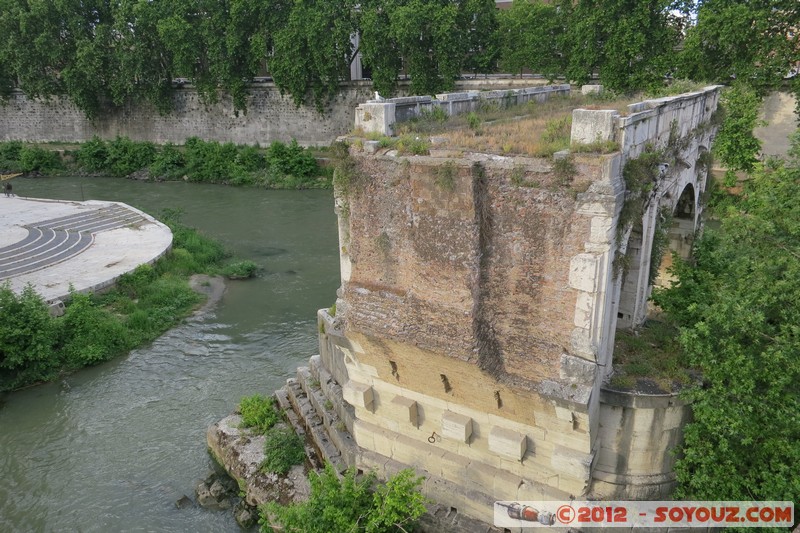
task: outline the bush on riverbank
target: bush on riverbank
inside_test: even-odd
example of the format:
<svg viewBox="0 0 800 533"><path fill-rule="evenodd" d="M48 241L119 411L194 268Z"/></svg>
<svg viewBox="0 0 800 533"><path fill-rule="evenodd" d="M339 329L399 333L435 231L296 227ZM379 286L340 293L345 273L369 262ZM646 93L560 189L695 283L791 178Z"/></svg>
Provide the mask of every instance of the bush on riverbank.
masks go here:
<svg viewBox="0 0 800 533"><path fill-rule="evenodd" d="M373 533L397 531L411 531L419 518L426 512L424 496L418 490L424 478L418 477L412 469L402 470L382 484L375 485L376 477L372 472L362 476L351 468L340 478L331 464L326 464L324 471L310 474L311 493L308 501L285 506L271 501L260 508L262 532L273 531L273 527L281 531L309 533L326 533L336 531L363 531Z"/></svg>
<svg viewBox="0 0 800 533"><path fill-rule="evenodd" d="M173 250L153 265L143 265L120 278L114 289L102 295L73 294L62 317L52 317L44 301L30 285L17 295L6 285L0 288L0 391L11 390L34 383L52 380L62 373L103 362L153 340L178 323L201 302L202 297L188 286L188 277L196 273L216 273L227 255L220 244L179 223L175 212L166 212L165 222L173 231Z"/></svg>
<svg viewBox="0 0 800 533"><path fill-rule="evenodd" d="M195 137L187 139L183 147L169 143L159 147L150 142L134 141L126 137L118 137L111 142L95 137L81 145L73 152L65 151L63 160L56 151L16 141L0 142L0 172L53 173L84 172L110 175L120 177L135 175L161 180L185 180L194 182L257 186L276 189L330 188L331 184L331 172L319 166L311 151L298 145L294 139L288 144L273 142L267 148L202 140Z"/></svg>

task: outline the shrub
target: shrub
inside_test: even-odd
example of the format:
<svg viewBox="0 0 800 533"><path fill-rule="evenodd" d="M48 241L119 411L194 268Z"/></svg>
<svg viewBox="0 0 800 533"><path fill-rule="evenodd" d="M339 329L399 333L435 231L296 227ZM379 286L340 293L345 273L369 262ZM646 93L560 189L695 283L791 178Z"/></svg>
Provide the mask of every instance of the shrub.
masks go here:
<svg viewBox="0 0 800 533"><path fill-rule="evenodd" d="M127 330L118 318L95 305L89 295L73 293L62 320L65 361L68 367L77 368L102 362L131 348L130 338Z"/></svg>
<svg viewBox="0 0 800 533"><path fill-rule="evenodd" d="M274 398L258 395L243 397L240 401L238 408L242 418L242 427L253 428L260 433L264 433L268 430L273 427L278 420L278 414L275 408Z"/></svg>
<svg viewBox="0 0 800 533"><path fill-rule="evenodd" d="M281 174L293 176L297 178L310 178L316 175L318 168L316 160L309 151L299 146L294 138L289 145L276 141L270 144L267 153L267 161L269 166Z"/></svg>
<svg viewBox="0 0 800 533"><path fill-rule="evenodd" d="M436 175L434 182L441 189L448 192L452 192L455 188L455 179L457 175L457 167L453 161L448 160L442 164L437 168Z"/></svg>
<svg viewBox="0 0 800 533"><path fill-rule="evenodd" d="M134 172L148 167L154 161L156 153L155 146L149 142L141 142L133 141L126 137L118 137L108 145L108 156L106 160L106 168L112 175L120 177L129 175Z"/></svg>
<svg viewBox="0 0 800 533"><path fill-rule="evenodd" d="M187 140L185 146L186 174L190 181L216 183L227 181L234 175L234 164L237 153L237 147L231 143L222 144L214 142L207 142L195 137Z"/></svg>
<svg viewBox="0 0 800 533"><path fill-rule="evenodd" d="M13 388L37 381L50 379L57 373L60 363L56 350L59 332L55 320L50 316L48 308L43 299L36 293L31 285L26 286L20 295L15 294L6 283L0 290L0 390Z"/></svg>
<svg viewBox="0 0 800 533"><path fill-rule="evenodd" d="M37 171L41 172L59 169L63 167L58 153L48 150L33 146L22 146L19 155L19 169L23 172L32 172Z"/></svg>
<svg viewBox="0 0 800 533"><path fill-rule="evenodd" d="M268 517L273 515L285 532L324 533L362 530L371 533L412 530L417 520L425 511L425 497L417 490L423 478L417 477L411 469L403 470L372 491L375 480L375 473L359 477L354 469L349 469L341 479L331 465L327 464L323 472L310 476L311 492L308 502L284 506L271 502L261 507L262 531L268 531L271 526Z"/></svg>
<svg viewBox="0 0 800 533"><path fill-rule="evenodd" d="M20 152L23 146L22 141L9 141L5 142L0 142L0 169L4 170L13 171L19 170L19 166Z"/></svg>
<svg viewBox="0 0 800 533"><path fill-rule="evenodd" d="M258 265L254 262L249 260L243 260L232 263L226 266L222 270L222 274L229 279L245 279L255 277L260 269Z"/></svg>
<svg viewBox="0 0 800 533"><path fill-rule="evenodd" d="M95 135L92 139L82 144L76 152L75 158L78 163L89 171L97 172L107 169L108 149L107 143Z"/></svg>
<svg viewBox="0 0 800 533"><path fill-rule="evenodd" d="M399 154L426 155L429 153L430 144L428 140L415 135L408 135L400 138L395 145Z"/></svg>
<svg viewBox="0 0 800 533"><path fill-rule="evenodd" d="M162 147L160 151L156 154L152 163L149 169L149 175L153 178L160 178L168 180L176 180L181 178L185 173L186 160L183 153L175 145L168 143Z"/></svg>
<svg viewBox="0 0 800 533"><path fill-rule="evenodd" d="M265 168L265 159L260 150L257 146L240 146L234 162L243 170L247 172L252 172Z"/></svg>
<svg viewBox="0 0 800 533"><path fill-rule="evenodd" d="M264 449L265 454L265 458L259 467L262 471L280 474L285 474L295 465L302 464L306 457L302 439L295 432L292 428L284 426L274 426L266 432L266 437Z"/></svg>

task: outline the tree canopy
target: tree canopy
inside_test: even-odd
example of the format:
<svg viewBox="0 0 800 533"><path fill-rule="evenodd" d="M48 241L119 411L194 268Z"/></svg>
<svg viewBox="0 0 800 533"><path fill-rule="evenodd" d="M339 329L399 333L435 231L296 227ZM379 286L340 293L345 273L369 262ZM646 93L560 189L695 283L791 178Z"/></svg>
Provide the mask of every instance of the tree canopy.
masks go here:
<svg viewBox="0 0 800 533"><path fill-rule="evenodd" d="M676 470L679 482L678 498L701 500L800 500L800 366L800 237L800 209L796 200L800 194L799 136L795 136L794 160L756 165L742 195L717 208L722 223L718 230L707 229L695 248L693 262L676 262L677 284L669 289L656 291L654 301L680 324L680 338L690 363L701 372L703 382L686 393L692 403L693 421L684 428L685 443Z"/></svg>
<svg viewBox="0 0 800 533"><path fill-rule="evenodd" d="M173 78L184 77L193 83L204 101L211 104L227 92L236 111L247 111L247 83L267 70L276 84L298 104L314 104L319 110L338 93L340 83L349 79L349 67L358 51L377 91L390 96L397 90L398 75L409 74L412 94L433 94L451 89L461 73L492 73L498 65L513 73L528 71L583 84L597 73L606 87L623 93L661 84L668 73L703 81L746 81L760 92L778 86L800 56L796 33L800 23L800 5L794 0L576 0L515 0L510 10L498 12L492 0L175 0L167 3L135 0L0 0L0 97L7 97L15 85L31 97L67 96L90 117L124 103L148 102L167 112L172 104Z"/></svg>

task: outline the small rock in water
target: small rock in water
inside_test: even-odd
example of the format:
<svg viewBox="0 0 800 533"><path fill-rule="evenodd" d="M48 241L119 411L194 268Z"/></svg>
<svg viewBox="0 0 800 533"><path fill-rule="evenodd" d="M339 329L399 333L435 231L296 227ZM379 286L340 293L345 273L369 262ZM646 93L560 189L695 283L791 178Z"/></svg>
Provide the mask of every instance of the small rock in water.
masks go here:
<svg viewBox="0 0 800 533"><path fill-rule="evenodd" d="M256 523L257 515L252 508L243 501L241 501L234 507L234 516L237 522L242 528L247 529L251 528Z"/></svg>
<svg viewBox="0 0 800 533"><path fill-rule="evenodd" d="M218 502L216 498L211 494L207 487L203 483L202 488L198 486L197 497L197 501L199 505L205 508L214 509L218 509Z"/></svg>
<svg viewBox="0 0 800 533"><path fill-rule="evenodd" d="M181 509L182 509L193 506L193 502L192 501L188 496L184 495L182 497L175 502L176 508Z"/></svg>
<svg viewBox="0 0 800 533"><path fill-rule="evenodd" d="M218 500L224 497L226 492L226 487L221 483L219 479L216 479L209 488L209 492Z"/></svg>

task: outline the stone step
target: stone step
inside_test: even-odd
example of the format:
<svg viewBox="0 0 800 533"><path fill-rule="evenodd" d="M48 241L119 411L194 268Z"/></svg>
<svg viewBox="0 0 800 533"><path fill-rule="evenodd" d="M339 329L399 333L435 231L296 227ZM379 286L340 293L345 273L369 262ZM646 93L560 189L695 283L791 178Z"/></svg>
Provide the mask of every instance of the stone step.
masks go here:
<svg viewBox="0 0 800 533"><path fill-rule="evenodd" d="M295 412L298 413L317 455L325 462L330 462L338 472L343 472L348 466L343 459L341 454L330 438L321 418L297 379L290 378L287 382L288 399Z"/></svg>
<svg viewBox="0 0 800 533"><path fill-rule="evenodd" d="M286 400L291 407L285 411L297 434L304 438L306 454L313 469L320 469L323 465L324 459L315 445L313 435L310 430L304 419L303 412L313 411L307 398L295 396L302 390L294 379L288 379L286 385L283 389L286 393Z"/></svg>
<svg viewBox="0 0 800 533"><path fill-rule="evenodd" d="M318 381L324 395L327 399L331 401L334 410L344 425L347 431L352 434L353 426L353 421L355 418L355 408L344 401L342 387L335 381L330 373L325 369L319 356L311 357L309 368L312 376Z"/></svg>
<svg viewBox="0 0 800 533"><path fill-rule="evenodd" d="M358 449L346 424L339 416L336 407L336 401L327 396L321 387L322 383L314 378L310 368L300 367L297 373L297 379L320 418L327 433L325 440L331 441L338 451L347 466L354 466ZM343 399L341 395L341 388L337 384L339 395L338 403L343 404Z"/></svg>

